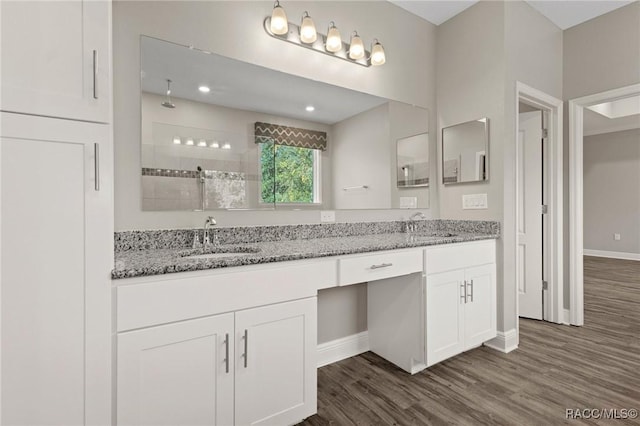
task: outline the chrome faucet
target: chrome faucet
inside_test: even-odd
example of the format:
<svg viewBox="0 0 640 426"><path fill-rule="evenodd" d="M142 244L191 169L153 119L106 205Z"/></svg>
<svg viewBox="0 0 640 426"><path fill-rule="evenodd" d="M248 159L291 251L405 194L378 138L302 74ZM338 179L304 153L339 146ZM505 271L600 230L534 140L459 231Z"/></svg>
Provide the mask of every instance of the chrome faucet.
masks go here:
<svg viewBox="0 0 640 426"><path fill-rule="evenodd" d="M204 239L203 243L205 247L212 245L218 245L218 240L217 235L213 229L213 238L211 238L211 233L212 229L217 223L213 216L208 216L205 222L204 227Z"/></svg>
<svg viewBox="0 0 640 426"><path fill-rule="evenodd" d="M421 212L416 212L411 216L409 220L406 224L406 228L405 229L407 233L416 231L416 221L419 220L425 220L428 218Z"/></svg>

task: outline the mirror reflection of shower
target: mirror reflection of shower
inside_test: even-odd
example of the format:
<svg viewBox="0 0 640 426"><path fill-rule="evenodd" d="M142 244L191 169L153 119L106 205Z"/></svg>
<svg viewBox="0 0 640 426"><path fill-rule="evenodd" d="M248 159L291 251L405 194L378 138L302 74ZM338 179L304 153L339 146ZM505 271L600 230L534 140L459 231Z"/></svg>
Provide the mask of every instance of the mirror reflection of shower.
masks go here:
<svg viewBox="0 0 640 426"><path fill-rule="evenodd" d="M198 181L200 192L199 190L200 196L200 211L204 211L205 209L205 193L206 189L205 184L205 172L202 168L201 166L197 166L198 176Z"/></svg>

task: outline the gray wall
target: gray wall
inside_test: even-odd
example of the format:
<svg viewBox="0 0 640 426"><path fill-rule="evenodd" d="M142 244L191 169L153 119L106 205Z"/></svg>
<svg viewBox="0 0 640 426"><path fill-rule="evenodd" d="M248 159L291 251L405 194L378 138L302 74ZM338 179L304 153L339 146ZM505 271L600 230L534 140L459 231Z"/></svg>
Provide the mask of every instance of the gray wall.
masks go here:
<svg viewBox="0 0 640 426"><path fill-rule="evenodd" d="M640 255L640 129L630 130L589 136L584 138L584 249L608 251ZM614 241L613 233L619 233L621 237L620 241Z"/></svg>
<svg viewBox="0 0 640 426"><path fill-rule="evenodd" d="M640 83L640 2L636 2L566 30L563 39L563 99L567 101L576 98L633 84ZM565 254L564 302L565 308L569 308L569 165L568 125L564 125L564 144L564 192L565 196L564 211ZM565 123L568 123L568 107L565 101Z"/></svg>
<svg viewBox="0 0 640 426"><path fill-rule="evenodd" d="M489 165L489 182L446 186L439 183L440 209L442 218L473 219L493 219L501 222L503 236L498 242L497 250L498 262L498 331L510 331L517 327L517 299L515 261L516 245L515 222L515 124L517 103L515 89L517 80L558 98L562 98L562 31L526 3L515 2L479 2L438 27L437 71L438 128L487 116L490 120ZM462 210L462 194L488 193L488 210ZM441 169L437 174L440 183L442 174ZM441 139L437 148L441 150Z"/></svg>

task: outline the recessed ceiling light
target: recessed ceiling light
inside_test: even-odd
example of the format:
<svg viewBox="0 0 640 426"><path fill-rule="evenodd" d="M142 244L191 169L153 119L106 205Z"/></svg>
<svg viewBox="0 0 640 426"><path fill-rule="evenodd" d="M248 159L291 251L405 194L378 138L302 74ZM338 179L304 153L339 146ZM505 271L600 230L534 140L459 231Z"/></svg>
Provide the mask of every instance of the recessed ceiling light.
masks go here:
<svg viewBox="0 0 640 426"><path fill-rule="evenodd" d="M305 106L307 107L305 108L307 112L313 112L315 109L315 107L311 105L307 105L309 106Z"/></svg>
<svg viewBox="0 0 640 426"><path fill-rule="evenodd" d="M208 93L210 92L210 88L207 86L202 85L200 86L199 86L198 90L203 93Z"/></svg>

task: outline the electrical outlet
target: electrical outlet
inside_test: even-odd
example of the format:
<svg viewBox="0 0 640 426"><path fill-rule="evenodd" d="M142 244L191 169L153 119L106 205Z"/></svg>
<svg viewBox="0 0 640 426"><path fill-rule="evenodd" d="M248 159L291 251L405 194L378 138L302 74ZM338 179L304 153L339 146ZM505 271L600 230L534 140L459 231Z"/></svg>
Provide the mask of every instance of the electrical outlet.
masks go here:
<svg viewBox="0 0 640 426"><path fill-rule="evenodd" d="M617 241L621 240L621 235L618 233L614 233L614 240Z"/></svg>
<svg viewBox="0 0 640 426"><path fill-rule="evenodd" d="M320 214L320 221L323 223L331 223L335 222L335 211L321 211Z"/></svg>

